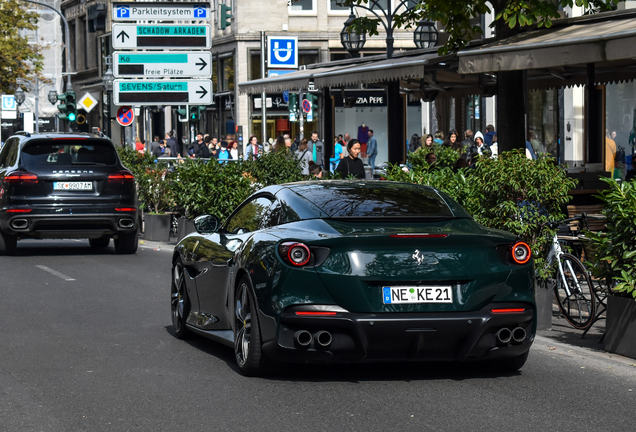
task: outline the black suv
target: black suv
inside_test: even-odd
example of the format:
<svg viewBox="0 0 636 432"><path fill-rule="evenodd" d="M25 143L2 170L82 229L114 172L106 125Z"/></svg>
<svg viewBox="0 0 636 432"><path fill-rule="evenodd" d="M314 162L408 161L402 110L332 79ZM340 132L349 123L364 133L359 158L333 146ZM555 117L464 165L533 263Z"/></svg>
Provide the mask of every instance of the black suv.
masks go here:
<svg viewBox="0 0 636 432"><path fill-rule="evenodd" d="M18 239L29 238L50 239L73 238L88 238L92 247L106 248L113 236L116 252L122 254L131 254L137 252L138 240L138 205L134 176L123 165L111 140L95 135L80 133L56 133L34 134L19 132L7 140L0 153L0 254L15 254Z"/></svg>

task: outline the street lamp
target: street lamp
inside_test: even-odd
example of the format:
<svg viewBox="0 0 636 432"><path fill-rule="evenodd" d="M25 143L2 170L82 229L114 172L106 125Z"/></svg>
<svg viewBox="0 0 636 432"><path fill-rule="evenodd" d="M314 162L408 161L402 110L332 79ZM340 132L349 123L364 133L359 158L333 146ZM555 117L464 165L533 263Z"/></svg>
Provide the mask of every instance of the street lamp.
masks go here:
<svg viewBox="0 0 636 432"><path fill-rule="evenodd" d="M366 34L357 29L353 32L350 28L351 25L356 18L352 10L350 15L344 24L344 26L340 34L341 43L346 50L354 57L356 57L358 53L363 47L366 41Z"/></svg>
<svg viewBox="0 0 636 432"><path fill-rule="evenodd" d="M407 11L412 10L417 4L408 7L409 0L394 1L398 4L392 9L390 8L391 2L382 2L379 0L369 0L371 8L357 3L354 7L363 9L369 12L375 16L383 26L386 33L386 41L387 59L392 58L394 41L393 35L395 18L403 7ZM437 42L437 31L434 23L423 20L419 22L414 34L414 41L418 47L429 47L434 46ZM347 51L352 52L360 49L366 40L366 35L356 30L356 36L349 33L349 28L356 17L353 13L353 6L351 6L351 13L341 33L341 42L343 46ZM355 45L349 38L361 37L362 45L359 44L359 40ZM428 44L426 46L417 44L419 40Z"/></svg>
<svg viewBox="0 0 636 432"><path fill-rule="evenodd" d="M14 96L15 100L18 105L22 105L25 101L26 95L25 97L25 92L20 87L15 91Z"/></svg>
<svg viewBox="0 0 636 432"><path fill-rule="evenodd" d="M426 20L420 20L417 27L414 32L413 36L414 42L418 48L429 48L433 47L437 44L438 38L438 32L433 22Z"/></svg>
<svg viewBox="0 0 636 432"><path fill-rule="evenodd" d="M53 90L50 90L47 96L48 101L53 105L55 105L56 104L58 100L57 98L58 94L56 90L52 89Z"/></svg>
<svg viewBox="0 0 636 432"><path fill-rule="evenodd" d="M112 57L108 55L105 59L105 62L108 68L106 72L104 73L102 78L102 82L105 92L103 96L103 112L104 116L103 125L103 129L106 136L110 136L110 115L111 117L110 108L110 96L112 93L113 88L114 76L111 66L112 62Z"/></svg>

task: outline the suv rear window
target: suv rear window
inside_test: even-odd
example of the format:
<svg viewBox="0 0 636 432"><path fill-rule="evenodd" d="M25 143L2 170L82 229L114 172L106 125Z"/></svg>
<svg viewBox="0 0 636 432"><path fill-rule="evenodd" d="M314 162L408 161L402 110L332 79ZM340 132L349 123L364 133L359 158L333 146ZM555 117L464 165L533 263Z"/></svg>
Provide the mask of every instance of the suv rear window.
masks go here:
<svg viewBox="0 0 636 432"><path fill-rule="evenodd" d="M111 166L117 164L117 158L116 151L111 143L100 140L71 140L57 139L55 140L35 140L26 144L21 153L21 166L29 171L36 170L40 168L51 168L72 166L95 165L106 165Z"/></svg>
<svg viewBox="0 0 636 432"><path fill-rule="evenodd" d="M439 195L429 188L391 183L379 184L372 182L362 185L353 183L351 186L341 183L337 185L322 184L316 181L316 184L294 188L295 192L309 200L332 218L401 217L416 217L453 218L454 214L446 203Z"/></svg>

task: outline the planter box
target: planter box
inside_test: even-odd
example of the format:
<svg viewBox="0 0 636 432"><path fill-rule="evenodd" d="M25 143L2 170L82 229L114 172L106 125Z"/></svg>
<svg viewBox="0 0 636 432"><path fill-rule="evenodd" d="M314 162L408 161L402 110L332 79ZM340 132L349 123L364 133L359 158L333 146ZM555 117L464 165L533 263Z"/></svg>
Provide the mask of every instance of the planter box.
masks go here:
<svg viewBox="0 0 636 432"><path fill-rule="evenodd" d="M626 298L610 295L607 299L605 345L605 350L614 353L633 358L636 358L636 302L634 299Z"/></svg>
<svg viewBox="0 0 636 432"><path fill-rule="evenodd" d="M170 233L171 215L165 215L145 214L144 219L144 239L150 241L165 242L169 242L170 238Z"/></svg>
<svg viewBox="0 0 636 432"><path fill-rule="evenodd" d="M537 330L551 330L552 328L553 305L554 299L554 293L553 286L548 283L538 283L535 278L535 298L537 313Z"/></svg>
<svg viewBox="0 0 636 432"><path fill-rule="evenodd" d="M189 234L196 231L193 220L190 220L182 217L178 219L178 241L179 241Z"/></svg>

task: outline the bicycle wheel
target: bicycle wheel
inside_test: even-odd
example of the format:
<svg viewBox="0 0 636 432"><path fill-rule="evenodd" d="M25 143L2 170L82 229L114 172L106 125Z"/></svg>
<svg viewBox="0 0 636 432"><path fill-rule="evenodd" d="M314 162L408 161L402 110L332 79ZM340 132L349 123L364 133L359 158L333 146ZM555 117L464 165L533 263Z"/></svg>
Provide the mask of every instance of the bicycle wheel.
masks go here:
<svg viewBox="0 0 636 432"><path fill-rule="evenodd" d="M574 256L568 253L561 255L559 259L563 273L557 269L556 282L554 288L556 297L560 311L568 322L575 328L584 330L590 327L595 316L596 306L593 283L583 264Z"/></svg>

